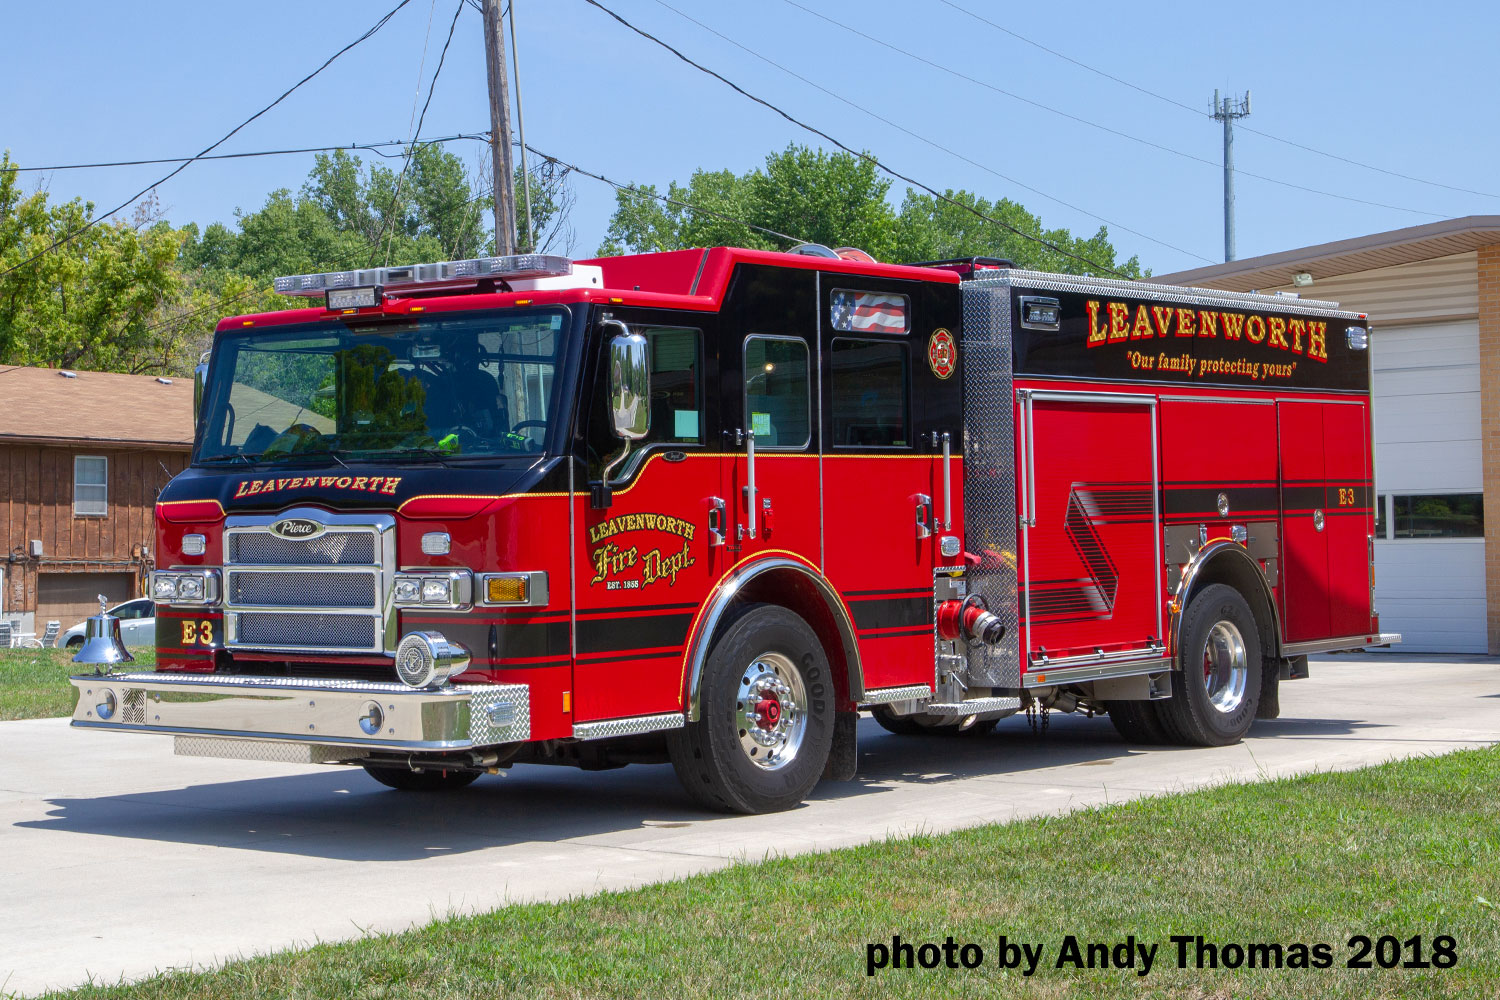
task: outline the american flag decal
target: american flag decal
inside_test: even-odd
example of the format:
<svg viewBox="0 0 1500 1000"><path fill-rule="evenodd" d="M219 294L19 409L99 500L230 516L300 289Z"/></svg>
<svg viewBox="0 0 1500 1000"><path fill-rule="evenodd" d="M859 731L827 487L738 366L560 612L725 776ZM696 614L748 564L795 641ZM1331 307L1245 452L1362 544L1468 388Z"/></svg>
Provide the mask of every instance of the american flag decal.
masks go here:
<svg viewBox="0 0 1500 1000"><path fill-rule="evenodd" d="M832 294L832 323L835 330L849 332L903 334L908 330L908 299L906 295L835 290Z"/></svg>

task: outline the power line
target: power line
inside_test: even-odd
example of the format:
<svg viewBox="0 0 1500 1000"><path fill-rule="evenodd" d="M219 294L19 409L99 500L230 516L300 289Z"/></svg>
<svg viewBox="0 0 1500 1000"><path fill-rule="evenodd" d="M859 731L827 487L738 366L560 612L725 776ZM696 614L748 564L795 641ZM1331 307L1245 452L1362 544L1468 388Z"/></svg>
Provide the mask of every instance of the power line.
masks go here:
<svg viewBox="0 0 1500 1000"><path fill-rule="evenodd" d="M1146 95L1200 116L1209 117L1200 109L1097 68L1038 42L949 0L936 0L940 3L987 25L1022 42L1088 71ZM1493 198L1500 198L1497 194L1448 184L1401 173L1314 147L1241 124L1241 129L1271 140L1352 165L1402 179L1458 192Z"/></svg>
<svg viewBox="0 0 1500 1000"><path fill-rule="evenodd" d="M527 144L525 149L549 162L557 164L569 170L603 182L626 194L641 198L651 197L666 203L710 216L782 239L795 245L810 242L805 239L785 234L769 228L741 220L717 211L696 206L690 203L642 189L633 185L621 184L601 174L595 173L551 155Z"/></svg>
<svg viewBox="0 0 1500 1000"><path fill-rule="evenodd" d="M1140 231L1115 222L1018 180L940 143L907 128L825 87L728 36L662 0L654 0L658 4L727 42L821 92L905 134L1009 183L1101 222L1119 231L1126 232L1161 246L1208 263L1217 263L1213 259L1151 236Z"/></svg>
<svg viewBox="0 0 1500 1000"><path fill-rule="evenodd" d="M947 196L927 185L886 165L871 154L855 150L823 131L802 121L770 102L749 92L715 71L691 59L667 43L634 25L596 0L585 0L637 34L666 49L688 65L718 80L748 99L769 109L793 124L820 137L848 153L865 161L896 178L925 191L937 199L954 206L1029 241L1039 244L1063 256L1091 267L1127 279L1132 276L1064 249L1046 239L1026 232Z"/></svg>
<svg viewBox="0 0 1500 1000"><path fill-rule="evenodd" d="M146 159L63 164L31 167L15 166L0 166L0 173L45 172L100 168L109 168L181 162L186 159L207 161L347 150L371 151L390 159L404 154L380 152L382 148L394 146L399 147L410 145L408 140L387 140L378 142L352 143L341 145L278 149L188 157L178 156ZM425 140L424 145L479 137L474 134L459 133L448 136Z"/></svg>
<svg viewBox="0 0 1500 1000"><path fill-rule="evenodd" d="M1210 160L1064 111L1012 92L901 48L821 13L793 0L782 1L810 15L883 47L964 81L1094 129L1177 156L1220 169L1221 165ZM1386 209L1437 218L1448 218L1445 214L1393 205L1315 188L1240 169L1240 174L1270 183L1318 195Z"/></svg>
<svg viewBox="0 0 1500 1000"><path fill-rule="evenodd" d="M253 114L195 156L186 160L166 175L135 194L111 211L97 215L82 226L60 238L27 259L0 272L0 278L38 260L58 247L74 239L103 220L122 210L150 191L174 177L193 162L209 153L251 123L275 107L303 85L315 77L340 57L378 32L401 9L412 0L400 0L396 5L360 36L336 52L317 68L289 88L269 104Z"/></svg>
<svg viewBox="0 0 1500 1000"><path fill-rule="evenodd" d="M432 99L436 84L445 64L446 54L450 46L458 18L464 8L465 0L458 0L443 49L428 88L427 96L411 136L413 144L419 135ZM415 147L411 146L405 159L395 188L391 206L382 225L382 229L375 248L378 253L379 244L384 241L386 229L397 209L405 176L415 155ZM390 251L394 244L394 233L391 242L386 248L386 263L388 266Z"/></svg>

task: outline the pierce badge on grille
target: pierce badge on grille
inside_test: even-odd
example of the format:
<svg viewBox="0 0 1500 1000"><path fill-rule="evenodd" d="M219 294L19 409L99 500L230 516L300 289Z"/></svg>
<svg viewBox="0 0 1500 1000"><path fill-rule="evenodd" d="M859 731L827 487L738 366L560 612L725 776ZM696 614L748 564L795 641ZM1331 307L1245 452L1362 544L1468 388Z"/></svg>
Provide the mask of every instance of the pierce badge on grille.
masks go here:
<svg viewBox="0 0 1500 1000"><path fill-rule="evenodd" d="M316 537L322 534L325 529L323 525L318 522L304 518L284 518L270 525L271 533L281 538L302 540Z"/></svg>

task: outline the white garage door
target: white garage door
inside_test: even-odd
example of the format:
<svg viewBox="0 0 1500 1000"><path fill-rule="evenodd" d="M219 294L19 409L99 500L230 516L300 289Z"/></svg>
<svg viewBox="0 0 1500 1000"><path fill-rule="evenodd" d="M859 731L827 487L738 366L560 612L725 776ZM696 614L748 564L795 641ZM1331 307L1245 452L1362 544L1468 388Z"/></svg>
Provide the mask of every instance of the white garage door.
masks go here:
<svg viewBox="0 0 1500 1000"><path fill-rule="evenodd" d="M1483 527L1478 328L1475 320L1407 327L1376 327L1373 343L1377 488L1384 515L1376 544L1376 601L1383 630L1402 633L1405 641L1396 649L1415 652L1487 652Z"/></svg>

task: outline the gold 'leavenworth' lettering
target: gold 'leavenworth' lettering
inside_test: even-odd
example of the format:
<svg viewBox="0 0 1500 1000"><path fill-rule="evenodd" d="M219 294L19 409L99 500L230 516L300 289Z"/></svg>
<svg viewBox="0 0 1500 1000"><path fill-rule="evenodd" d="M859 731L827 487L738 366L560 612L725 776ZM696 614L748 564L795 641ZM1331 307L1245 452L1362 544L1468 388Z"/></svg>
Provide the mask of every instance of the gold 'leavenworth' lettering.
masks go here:
<svg viewBox="0 0 1500 1000"><path fill-rule="evenodd" d="M589 527L589 543L594 545L623 532L646 530L671 533L690 541L695 537L696 525L684 519L657 513L641 513L620 515Z"/></svg>
<svg viewBox="0 0 1500 1000"><path fill-rule="evenodd" d="M1206 310L1174 305L1153 305L1103 300L1087 300L1085 304L1089 324L1085 343L1088 348L1125 341L1137 341L1150 338L1222 338L1227 341L1245 340L1254 345L1304 356L1327 363L1327 323L1275 315ZM1280 367L1264 360L1253 363L1271 365L1280 374ZM1142 367L1132 360L1132 367Z"/></svg>
<svg viewBox="0 0 1500 1000"><path fill-rule="evenodd" d="M242 480L237 486L233 498L254 496L258 494L307 488L340 489L382 493L389 495L395 493L402 477L308 477L275 478L260 480Z"/></svg>

